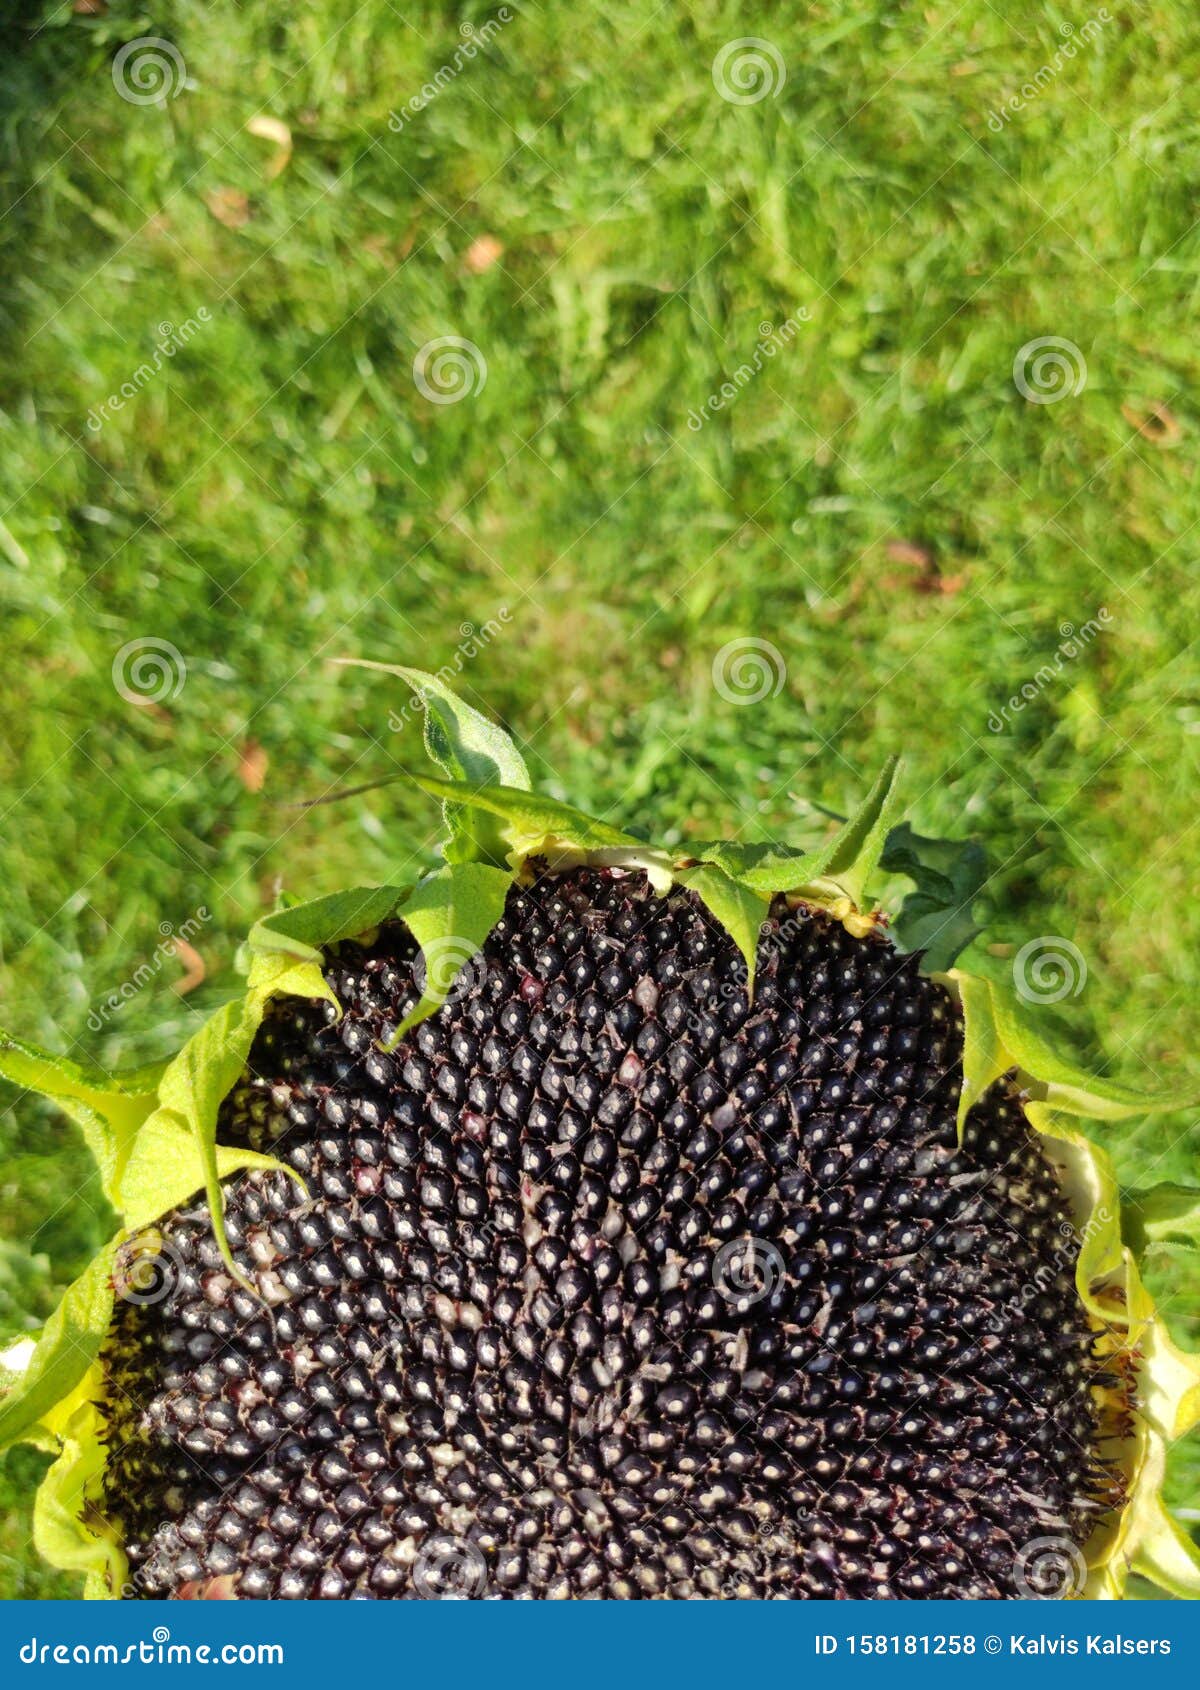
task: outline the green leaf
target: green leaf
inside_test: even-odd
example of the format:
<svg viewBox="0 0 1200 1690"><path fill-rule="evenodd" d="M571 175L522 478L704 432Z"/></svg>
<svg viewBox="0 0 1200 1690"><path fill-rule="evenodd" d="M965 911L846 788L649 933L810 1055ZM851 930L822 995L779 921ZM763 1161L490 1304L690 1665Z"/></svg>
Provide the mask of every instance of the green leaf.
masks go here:
<svg viewBox="0 0 1200 1690"><path fill-rule="evenodd" d="M429 754L448 777L478 785L495 784L529 791L530 781L526 766L510 735L478 711L466 704L437 674L410 667L359 659L340 659L342 664L396 675L405 680L424 705L426 742Z"/></svg>
<svg viewBox="0 0 1200 1690"><path fill-rule="evenodd" d="M385 887L357 887L277 911L255 923L247 940L251 949L262 952L281 952L301 960L321 962L321 948L345 939L358 937L376 928L392 914L404 895L404 889Z"/></svg>
<svg viewBox="0 0 1200 1690"><path fill-rule="evenodd" d="M955 969L947 975L958 987L964 1016L964 1080L958 1115L960 1134L969 1109L995 1080L1015 1068L1019 1081L1035 1100L1064 1114L1112 1121L1151 1113L1194 1106L1197 1100L1193 1094L1167 1092L1145 1093L1114 1080L1084 1070L1052 1045L1013 989L997 980Z"/></svg>
<svg viewBox="0 0 1200 1690"><path fill-rule="evenodd" d="M411 777L419 787L434 796L477 808L499 818L509 860L523 861L532 855L554 855L562 852L616 849L644 849L644 843L570 806L553 799L504 786L473 787L465 783L415 775Z"/></svg>
<svg viewBox="0 0 1200 1690"><path fill-rule="evenodd" d="M899 760L890 757L867 796L840 830L820 847L806 853L796 853L772 844L709 844L696 848L694 854L739 881L746 889L768 897L783 892L798 893L823 881L833 881L838 891L861 909L869 883L876 870L897 801L895 786Z"/></svg>
<svg viewBox="0 0 1200 1690"><path fill-rule="evenodd" d="M110 1075L97 1068L54 1055L0 1030L0 1075L11 1082L49 1097L81 1128L86 1143L99 1168L105 1193L113 1202L135 1135L157 1103L156 1088L163 1065L146 1066L124 1074Z"/></svg>
<svg viewBox="0 0 1200 1690"><path fill-rule="evenodd" d="M341 1008L333 991L324 978L321 962L301 960L287 952L251 951L248 984L248 993L263 1000L276 996L292 996L325 1000L332 1004L340 1016Z"/></svg>
<svg viewBox="0 0 1200 1690"><path fill-rule="evenodd" d="M717 921L732 937L746 963L749 998L753 998L759 936L770 907L769 899L748 889L721 869L710 864L679 872L675 879L694 891Z"/></svg>
<svg viewBox="0 0 1200 1690"><path fill-rule="evenodd" d="M103 1517L104 1477L107 1455L100 1414L91 1401L79 1405L59 1432L60 1455L44 1476L33 1505L33 1541L43 1560L62 1570L86 1574L85 1595L114 1598L122 1592L128 1568L117 1525Z"/></svg>
<svg viewBox="0 0 1200 1690"><path fill-rule="evenodd" d="M358 888L277 912L256 925L252 935L250 979L248 993L221 1008L199 1029L161 1074L156 1108L139 1124L113 1197L131 1228L146 1226L203 1188L210 1207L216 1239L229 1270L246 1289L254 1290L235 1264L224 1232L222 1181L245 1169L282 1170L298 1181L298 1176L275 1156L216 1144L216 1129L220 1108L248 1065L251 1049L269 999L282 994L337 1002L321 971L322 949L344 939L359 936L389 917L406 895L401 888Z"/></svg>
<svg viewBox="0 0 1200 1690"><path fill-rule="evenodd" d="M528 792L531 784L526 765L510 735L461 699L439 675L410 667L351 659L343 663L396 675L407 683L423 707L426 752L447 777L476 786L495 785ZM481 825L480 815L449 799L443 807L449 838L445 853L450 862L502 857L497 851L494 824Z"/></svg>
<svg viewBox="0 0 1200 1690"><path fill-rule="evenodd" d="M423 967L422 995L418 1003L401 1024L387 1046L392 1049L409 1030L437 1010L446 1001L462 971L478 955L486 939L502 916L513 879L511 872L475 862L450 864L420 881L402 907L401 915L421 948Z"/></svg>
<svg viewBox="0 0 1200 1690"><path fill-rule="evenodd" d="M1 1070L15 1082L44 1090L82 1122L106 1170L106 1189L134 1234L204 1189L217 1241L230 1273L254 1295L254 1287L235 1265L224 1231L222 1181L247 1168L282 1171L303 1182L276 1157L215 1143L219 1109L245 1070L269 998L282 990L308 997L333 997L317 963L320 945L353 936L390 914L403 892L384 888L360 890L285 911L260 927L265 947L254 952L250 991L213 1014L168 1065L112 1077L6 1037L0 1047ZM0 1405L0 1444L31 1436L53 1410L56 1436L70 1397L95 1361L111 1318L114 1239L69 1289L47 1324L27 1368ZM59 1565L86 1569L94 1577L114 1548L106 1539L100 1544L69 1515L79 1488L93 1472L93 1445L85 1439L52 1470L43 1488L41 1525L49 1557ZM157 1090L125 1092L120 1084L135 1082L142 1088L157 1081ZM499 878L507 888L510 876L484 869Z"/></svg>
<svg viewBox="0 0 1200 1690"><path fill-rule="evenodd" d="M75 1387L97 1357L111 1318L113 1305L112 1270L116 1238L95 1256L81 1276L68 1288L54 1313L50 1316L20 1381L0 1405L0 1449L27 1437Z"/></svg>
<svg viewBox="0 0 1200 1690"><path fill-rule="evenodd" d="M889 831L879 863L884 872L906 875L917 889L908 895L891 925L891 935L899 950L906 952L923 951L922 970L927 973L945 972L982 928L972 917L973 906L987 879L987 857L978 842L941 840L918 835L906 821Z"/></svg>
<svg viewBox="0 0 1200 1690"><path fill-rule="evenodd" d="M835 845L832 838L824 847L805 853L797 853L772 843L709 842L695 847L692 854L703 863L717 868L747 888L764 896L793 890L812 881L821 871Z"/></svg>
<svg viewBox="0 0 1200 1690"><path fill-rule="evenodd" d="M1200 1248L1200 1189L1164 1182L1153 1187L1129 1192L1122 1206L1122 1229L1125 1240L1139 1258L1151 1244L1182 1249L1190 1253Z"/></svg>
<svg viewBox="0 0 1200 1690"><path fill-rule="evenodd" d="M1200 1595L1200 1549L1179 1523L1169 1513L1161 1496L1146 1501L1145 1512L1147 1522L1132 1562L1134 1570L1177 1599L1196 1600Z"/></svg>
<svg viewBox="0 0 1200 1690"><path fill-rule="evenodd" d="M253 990L219 1009L184 1046L166 1069L159 1088L160 1108L144 1127L121 1194L127 1219L162 1214L163 1174L173 1177L158 1135L165 1134L169 1143L174 1129L183 1128L185 1137L174 1137L180 1146L189 1140L198 1159L218 1247L233 1278L254 1295L254 1287L237 1266L224 1231L222 1179L231 1171L230 1156L220 1157L215 1141L219 1108L247 1066L254 1037L263 1018L266 998ZM235 1167L284 1168L277 1159L239 1150L231 1153Z"/></svg>
<svg viewBox="0 0 1200 1690"><path fill-rule="evenodd" d="M955 973L963 1015L963 1079L957 1121L960 1140L969 1110L1013 1064L999 1037L993 1012L989 985L987 981L968 974Z"/></svg>
<svg viewBox="0 0 1200 1690"><path fill-rule="evenodd" d="M1144 1093L1125 1084L1084 1070L1052 1045L1013 990L989 980L995 1022L1001 1040L1011 1054L1016 1066L1045 1087L1045 1101L1063 1113L1107 1120L1118 1120L1147 1113L1190 1107L1197 1101L1195 1095L1168 1092Z"/></svg>
<svg viewBox="0 0 1200 1690"><path fill-rule="evenodd" d="M207 1187L206 1165L193 1123L182 1121L173 1111L159 1110L148 1119L133 1147L119 1194L119 1207L127 1226L134 1231L148 1226L173 1209L187 1203ZM218 1177L223 1181L246 1170L283 1171L299 1179L277 1156L219 1144L214 1148ZM222 1236L218 1219L213 1220L219 1242Z"/></svg>
<svg viewBox="0 0 1200 1690"><path fill-rule="evenodd" d="M820 878L833 879L860 909L864 907L867 891L877 869L898 804L897 777L900 765L899 757L888 758L867 796L835 839L829 860L820 872Z"/></svg>

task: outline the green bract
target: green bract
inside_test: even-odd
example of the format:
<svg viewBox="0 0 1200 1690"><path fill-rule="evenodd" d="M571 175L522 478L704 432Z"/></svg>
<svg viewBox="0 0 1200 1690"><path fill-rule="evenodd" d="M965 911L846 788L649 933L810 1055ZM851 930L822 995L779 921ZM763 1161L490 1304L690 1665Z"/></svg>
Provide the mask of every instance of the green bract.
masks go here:
<svg viewBox="0 0 1200 1690"><path fill-rule="evenodd" d="M713 843L682 853L657 847L563 803L531 793L525 763L508 735L454 695L440 678L413 669L366 665L396 674L410 687L423 714L426 747L442 775L410 777L443 803L447 833L442 864L409 887L359 888L278 911L254 925L245 948L247 990L215 1013L167 1065L111 1076L0 1034L0 1076L54 1099L79 1125L123 1226L61 1300L23 1373L0 1404L0 1446L24 1439L56 1454L37 1500L34 1529L39 1550L53 1564L84 1573L89 1596L118 1595L126 1573L119 1535L102 1516L104 1378L98 1359L112 1315L120 1254L173 1208L204 1192L227 1266L244 1286L221 1228L223 1180L243 1169L285 1167L272 1157L220 1146L216 1137L220 1107L242 1073L270 999L285 996L336 1001L321 971L323 951L339 940L367 935L390 917L403 920L422 949L421 1000L389 1042L438 1009L502 915L509 886L529 873L531 858L558 869L585 863L642 868L659 894L677 881L690 889L731 936L744 960L752 992L760 928L775 897L829 911L860 936L879 923L870 895L880 872L905 874L915 885L891 924L899 949L923 952L922 966L959 1001L965 1026L960 1117L1001 1077L1013 1080L1060 1176L1081 1244L1075 1284L1107 1351L1135 1372L1136 1416L1111 1430L1129 1498L1120 1516L1099 1527L1088 1547L1086 1596L1121 1596L1131 1569L1176 1595L1200 1596L1200 1559L1192 1542L1163 1509L1161 1490L1167 1445L1200 1422L1200 1359L1177 1348L1143 1284L1138 1264L1147 1249L1196 1249L1200 1234L1200 1192L1173 1185L1138 1194L1123 1210L1109 1158L1078 1131L1072 1117L1113 1119L1184 1106L1186 1097L1144 1094L1081 1070L1055 1050L1026 1006L977 949L961 957L978 933L972 907L985 875L980 849L923 838L896 817L896 762L889 762L858 809L817 849L800 853L772 844Z"/></svg>

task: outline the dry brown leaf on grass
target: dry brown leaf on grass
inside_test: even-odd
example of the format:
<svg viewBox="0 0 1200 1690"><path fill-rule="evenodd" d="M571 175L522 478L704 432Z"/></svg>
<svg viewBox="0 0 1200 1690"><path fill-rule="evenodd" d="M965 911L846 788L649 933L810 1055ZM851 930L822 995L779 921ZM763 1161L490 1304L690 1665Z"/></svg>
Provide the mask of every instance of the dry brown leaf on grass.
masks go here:
<svg viewBox="0 0 1200 1690"><path fill-rule="evenodd" d="M206 979L206 966L198 951L189 943L178 935L172 940L172 948L185 969L185 975L173 985L176 994L182 996L193 990Z"/></svg>
<svg viewBox="0 0 1200 1690"><path fill-rule="evenodd" d="M472 241L465 254L464 262L467 269L473 274L482 274L496 263L503 254L505 249L502 243L493 235L485 234Z"/></svg>
<svg viewBox="0 0 1200 1690"><path fill-rule="evenodd" d="M1182 434L1182 427L1166 403L1155 403L1142 413L1129 403L1122 403L1121 410L1123 418L1145 438L1158 445L1171 446L1178 442Z"/></svg>
<svg viewBox="0 0 1200 1690"><path fill-rule="evenodd" d="M247 791L256 793L262 790L269 764L268 754L261 744L252 739L244 742L239 751L237 770L238 778Z"/></svg>
<svg viewBox="0 0 1200 1690"><path fill-rule="evenodd" d="M362 249L390 268L398 266L411 252L415 243L415 236L410 231L399 240L377 233L368 235L361 241Z"/></svg>
<svg viewBox="0 0 1200 1690"><path fill-rule="evenodd" d="M915 575L908 577L892 575L882 577L880 584L886 589L907 588L921 593L951 596L959 592L965 583L965 574L942 575L932 548L920 543L906 540L890 540L885 547L886 556L893 562L915 571Z"/></svg>
<svg viewBox="0 0 1200 1690"><path fill-rule="evenodd" d="M272 143L277 149L264 166L263 173L266 181L273 181L287 166L292 156L293 148L292 134L288 125L278 119L260 114L249 119L245 126L249 134Z"/></svg>
<svg viewBox="0 0 1200 1690"><path fill-rule="evenodd" d="M885 547L887 556L894 562L910 565L928 573L936 567L933 551L925 545L905 540L890 540Z"/></svg>
<svg viewBox="0 0 1200 1690"><path fill-rule="evenodd" d="M246 193L231 187L221 187L207 191L204 196L205 204L212 215L224 226L233 229L241 228L248 222L251 214L249 201Z"/></svg>

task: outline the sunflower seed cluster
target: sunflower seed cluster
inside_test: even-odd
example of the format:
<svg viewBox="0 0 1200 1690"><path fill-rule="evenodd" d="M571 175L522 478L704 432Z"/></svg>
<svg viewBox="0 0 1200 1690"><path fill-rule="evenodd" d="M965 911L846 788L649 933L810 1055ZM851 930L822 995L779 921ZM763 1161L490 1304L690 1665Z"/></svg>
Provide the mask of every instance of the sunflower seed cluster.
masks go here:
<svg viewBox="0 0 1200 1690"><path fill-rule="evenodd" d="M273 1151L303 1175L306 1192L281 1174L248 1173L227 1184L227 1232L255 1299L225 1271L205 1204L176 1212L157 1229L171 1290L161 1301L120 1303L108 1344L108 1504L127 1534L133 1595L272 1597L1010 1597L1021 1546L1052 1535L1078 1546L1117 1496L1097 1453L1094 1340L1078 1300L1059 1184L1013 1096L1000 1085L974 1110L961 1148L953 1126L961 1078L961 1027L953 1001L878 935L855 939L827 915L777 906L763 931L753 1005L735 945L687 890L656 897L641 874L580 868L513 889L503 919L440 1013L383 1051L418 995L415 946L399 922L331 952L325 973L343 1009L289 999L275 1005L221 1119L221 1140Z"/></svg>

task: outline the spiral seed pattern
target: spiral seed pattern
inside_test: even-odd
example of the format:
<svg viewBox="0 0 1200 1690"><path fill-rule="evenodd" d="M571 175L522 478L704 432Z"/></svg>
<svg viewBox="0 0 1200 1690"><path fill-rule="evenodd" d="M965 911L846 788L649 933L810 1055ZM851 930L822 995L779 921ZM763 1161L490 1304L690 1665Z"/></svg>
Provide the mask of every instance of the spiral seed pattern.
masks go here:
<svg viewBox="0 0 1200 1690"><path fill-rule="evenodd" d="M962 1031L953 1001L878 935L855 939L827 915L776 906L763 935L753 1005L735 946L687 890L656 897L640 873L581 869L515 888L468 989L386 1055L381 1049L415 1001L413 942L397 922L328 956L326 975L343 1009L289 999L274 1006L220 1122L222 1140L273 1151L304 1175L307 1197L282 1175L250 1172L227 1183L227 1225L238 1263L262 1296L252 1299L224 1270L204 1203L176 1212L157 1227L175 1271L169 1299L118 1306L108 1347L108 1507L124 1524L137 1595L272 1597L1012 1597L1021 1546L1050 1537L1078 1546L1119 1494L1097 1455L1094 1342L1076 1294L1059 1185L1015 1098L999 1085L972 1113L961 1149L955 1139Z"/></svg>

